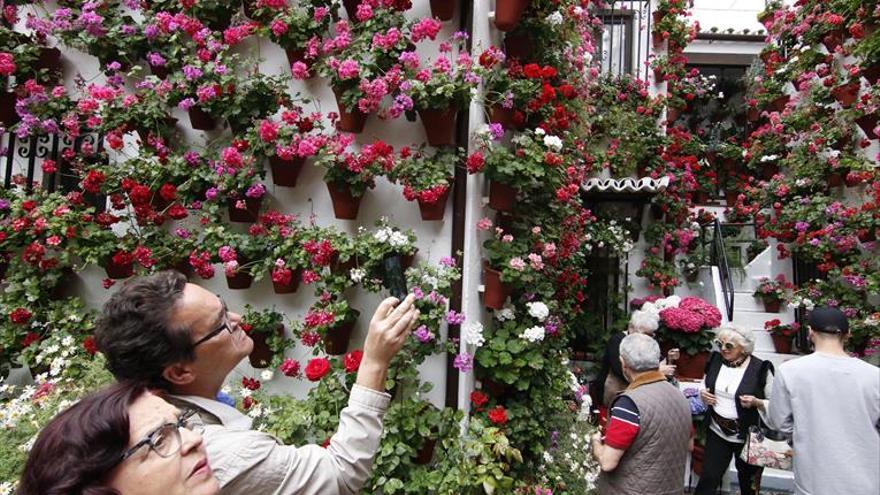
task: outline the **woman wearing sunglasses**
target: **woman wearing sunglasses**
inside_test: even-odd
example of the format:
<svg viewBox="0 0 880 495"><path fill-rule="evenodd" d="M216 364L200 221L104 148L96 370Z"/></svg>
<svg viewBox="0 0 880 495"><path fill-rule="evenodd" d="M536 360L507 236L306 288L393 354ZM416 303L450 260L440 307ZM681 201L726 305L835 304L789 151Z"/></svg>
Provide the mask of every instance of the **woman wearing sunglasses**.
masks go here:
<svg viewBox="0 0 880 495"><path fill-rule="evenodd" d="M725 327L718 331L715 342L718 351L712 353L706 367L706 373L701 388L701 398L708 407L706 418L707 433L702 475L694 493L702 495L716 494L732 457L734 455L741 495L759 494L761 477L763 468L749 465L740 459L739 455L745 443L750 427L759 424L772 388L774 370L771 363L753 356L755 340L753 331L736 327Z"/></svg>
<svg viewBox="0 0 880 495"><path fill-rule="evenodd" d="M219 485L213 474L192 412L179 410L139 384L121 382L88 396L55 417L41 432L31 450L17 493L21 495L131 495L150 494L173 495L206 495L219 493Z"/></svg>

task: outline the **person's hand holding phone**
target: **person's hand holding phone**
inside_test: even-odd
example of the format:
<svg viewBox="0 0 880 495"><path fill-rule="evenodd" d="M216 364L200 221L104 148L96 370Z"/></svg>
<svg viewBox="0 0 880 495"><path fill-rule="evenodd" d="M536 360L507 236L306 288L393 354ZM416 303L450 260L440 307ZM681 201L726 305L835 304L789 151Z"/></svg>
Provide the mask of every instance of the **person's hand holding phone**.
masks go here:
<svg viewBox="0 0 880 495"><path fill-rule="evenodd" d="M380 303L371 320L364 346L364 354L358 374L357 383L362 386L380 391L384 390L384 383L390 361L402 347L418 320L419 312L414 306L415 296L410 294L401 302L395 297L388 297Z"/></svg>

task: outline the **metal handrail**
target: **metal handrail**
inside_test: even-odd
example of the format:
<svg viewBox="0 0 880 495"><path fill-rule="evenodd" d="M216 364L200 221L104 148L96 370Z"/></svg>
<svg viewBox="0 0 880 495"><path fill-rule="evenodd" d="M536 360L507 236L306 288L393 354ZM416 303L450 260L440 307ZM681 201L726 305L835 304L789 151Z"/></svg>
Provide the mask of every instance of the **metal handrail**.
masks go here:
<svg viewBox="0 0 880 495"><path fill-rule="evenodd" d="M718 267L722 290L728 321L733 321L734 305L734 293L733 282L727 257L721 223L716 217L712 223L713 238L710 242L710 260L712 265ZM702 225L704 229L708 225Z"/></svg>

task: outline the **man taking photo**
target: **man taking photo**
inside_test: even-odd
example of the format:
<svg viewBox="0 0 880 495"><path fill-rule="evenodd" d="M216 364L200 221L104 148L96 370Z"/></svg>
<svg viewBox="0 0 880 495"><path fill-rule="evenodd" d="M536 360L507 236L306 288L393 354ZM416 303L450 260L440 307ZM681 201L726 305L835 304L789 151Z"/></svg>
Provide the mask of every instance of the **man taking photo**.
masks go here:
<svg viewBox="0 0 880 495"><path fill-rule="evenodd" d="M389 363L405 342L418 317L411 294L402 302L390 297L381 302L372 318L364 346L364 354L347 407L341 411L339 427L326 448L316 445L294 446L282 445L272 436L251 429L251 419L230 406L215 399L228 375L252 350L253 342L241 328L241 316L229 310L220 297L192 283L178 272L166 271L132 280L115 293L105 305L96 329L96 343L106 356L109 369L118 380L137 380L167 392L167 399L177 405L195 409L207 426L204 435L210 466L221 485L221 493L328 494L357 494L370 475L372 461L382 435L382 419L391 398L383 389Z"/></svg>

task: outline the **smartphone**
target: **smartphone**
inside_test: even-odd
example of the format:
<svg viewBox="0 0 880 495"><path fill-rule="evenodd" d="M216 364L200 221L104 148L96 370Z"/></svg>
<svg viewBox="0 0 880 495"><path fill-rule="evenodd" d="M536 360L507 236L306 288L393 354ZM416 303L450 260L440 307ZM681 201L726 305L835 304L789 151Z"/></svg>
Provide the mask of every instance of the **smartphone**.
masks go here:
<svg viewBox="0 0 880 495"><path fill-rule="evenodd" d="M402 266L400 256L395 254L395 255L386 256L383 260L384 280L386 288L388 288L392 296L402 300L407 296L408 291Z"/></svg>
<svg viewBox="0 0 880 495"><path fill-rule="evenodd" d="M680 350L677 348L673 348L668 351L667 356L667 364L671 365L675 363L680 357Z"/></svg>

